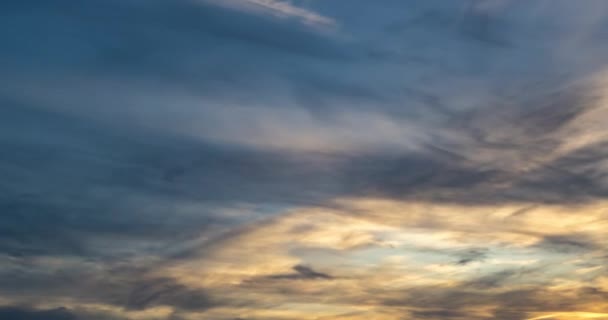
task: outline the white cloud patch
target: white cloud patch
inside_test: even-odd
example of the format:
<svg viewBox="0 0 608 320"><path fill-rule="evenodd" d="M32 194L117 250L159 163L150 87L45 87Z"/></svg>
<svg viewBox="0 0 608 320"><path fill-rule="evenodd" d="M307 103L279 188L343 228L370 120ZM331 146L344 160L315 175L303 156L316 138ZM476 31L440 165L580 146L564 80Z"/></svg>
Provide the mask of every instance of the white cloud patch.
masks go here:
<svg viewBox="0 0 608 320"><path fill-rule="evenodd" d="M207 1L215 4L252 12L257 12L271 15L280 18L294 18L308 25L319 27L326 27L335 25L335 21L332 19L319 14L314 11L301 7L295 6L291 1L271 0L207 0Z"/></svg>

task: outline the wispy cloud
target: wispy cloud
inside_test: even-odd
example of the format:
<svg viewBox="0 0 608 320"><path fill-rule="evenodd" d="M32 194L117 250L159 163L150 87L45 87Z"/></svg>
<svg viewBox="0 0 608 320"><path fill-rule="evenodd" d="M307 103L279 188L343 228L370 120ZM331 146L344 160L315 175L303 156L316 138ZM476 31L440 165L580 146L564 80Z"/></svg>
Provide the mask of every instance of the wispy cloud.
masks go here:
<svg viewBox="0 0 608 320"><path fill-rule="evenodd" d="M607 225L608 171L608 90L608 20L605 1L530 0L441 1L290 1L254 0L96 1L0 2L0 62L0 318L71 320L77 319L194 320L277 319L565 319L604 318L608 309Z"/></svg>
<svg viewBox="0 0 608 320"><path fill-rule="evenodd" d="M306 24L317 27L332 27L336 22L332 19L322 15L312 10L294 5L292 1L278 0L223 0L219 1L215 0L204 0L218 5L227 6L247 11L264 13L281 18L294 18Z"/></svg>

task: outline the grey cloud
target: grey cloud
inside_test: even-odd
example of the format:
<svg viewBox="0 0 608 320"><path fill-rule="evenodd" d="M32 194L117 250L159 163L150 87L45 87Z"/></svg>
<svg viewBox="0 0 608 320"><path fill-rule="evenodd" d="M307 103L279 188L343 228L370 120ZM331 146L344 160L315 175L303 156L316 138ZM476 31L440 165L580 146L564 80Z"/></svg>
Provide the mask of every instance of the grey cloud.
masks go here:
<svg viewBox="0 0 608 320"><path fill-rule="evenodd" d="M422 319L471 319L471 314L466 312L454 310L440 309L438 310L414 311L413 310L412 315L417 319L419 318Z"/></svg>
<svg viewBox="0 0 608 320"><path fill-rule="evenodd" d="M177 311L194 312L201 312L217 306L222 303L201 289L187 286L171 278L152 276L154 269L157 264L153 261L140 262L124 259L120 262L115 259L108 261L87 259L79 260L72 259L70 264L66 262L58 266L52 262L46 262L28 258L13 258L14 263L11 267L3 264L0 270L0 294L10 296L13 300L41 304L47 302L49 296L59 299L77 299L78 301L104 304L127 310L142 310L158 306L167 306L173 308ZM74 314L79 315L93 312L84 310L72 310Z"/></svg>
<svg viewBox="0 0 608 320"><path fill-rule="evenodd" d="M514 269L501 271L494 274L463 282L450 288L440 288L431 286L414 288L402 293L402 299L393 297L384 300L384 304L391 306L404 306L426 310L417 315L425 315L432 319L441 319L451 316L457 319L475 319L476 315L472 313L476 308L491 305L496 307L493 311L493 319L526 319L533 312L573 312L580 311L580 305L603 301L607 293L592 287L584 287L561 290L547 290L541 285L533 285L529 281L518 287L511 286L506 282L513 278L527 274L533 274L534 270L526 270ZM484 316L479 316L479 319L489 319Z"/></svg>
<svg viewBox="0 0 608 320"><path fill-rule="evenodd" d="M526 173L512 173L499 168L480 168L464 154L450 151L457 146L429 147L428 152L365 152L337 155L318 153L302 154L214 144L182 138L152 135L136 130L121 131L92 121L6 102L1 121L4 138L0 143L5 151L0 157L4 178L0 184L0 205L5 214L0 229L0 249L14 255L67 253L81 255L88 254L91 246L80 240L89 236L120 236L125 238L170 241L198 235L212 226L232 223L221 216L221 207L244 203L260 205L318 205L337 197L359 196L477 204L482 203L528 202L571 203L604 198L608 190L597 182L603 171L594 167L602 159L606 149L604 145L593 145L563 156ZM183 208L199 205L200 209L196 215ZM176 228L182 230L177 235L172 231Z"/></svg>
<svg viewBox="0 0 608 320"><path fill-rule="evenodd" d="M484 289L498 288L506 284L508 280L526 273L526 270L504 270L500 271L474 279L461 285L463 288Z"/></svg>
<svg viewBox="0 0 608 320"><path fill-rule="evenodd" d="M141 310L153 306L164 305L178 308L180 310L191 310L202 311L218 305L216 302L212 302L210 298L206 293L199 289L192 289L178 283L171 279L162 278L160 279L148 279L137 284L131 292L126 303L126 307L130 309Z"/></svg>
<svg viewBox="0 0 608 320"><path fill-rule="evenodd" d="M600 249L602 247L592 239L583 234L564 234L560 235L550 235L543 237L541 241L536 245L541 248L551 251L562 253L578 253L580 254Z"/></svg>
<svg viewBox="0 0 608 320"><path fill-rule="evenodd" d="M0 319L13 320L128 320L128 319L115 314L101 312L98 310L88 310L80 308L67 308L63 307L55 308L36 308L17 305L19 306L0 306Z"/></svg>
<svg viewBox="0 0 608 320"><path fill-rule="evenodd" d="M0 319L13 320L74 320L78 319L77 317L66 309L62 308L43 310L39 310L20 307L12 306L5 306L0 308Z"/></svg>
<svg viewBox="0 0 608 320"><path fill-rule="evenodd" d="M459 254L459 257L455 264L461 265L465 265L475 261L481 261L487 258L487 250L481 249L469 249Z"/></svg>
<svg viewBox="0 0 608 320"><path fill-rule="evenodd" d="M282 274L272 275L267 278L276 279L299 280L304 280L311 279L309 280L320 279L324 279L326 280L334 278L327 274L316 271L308 266L301 265L297 265L293 267L294 273Z"/></svg>

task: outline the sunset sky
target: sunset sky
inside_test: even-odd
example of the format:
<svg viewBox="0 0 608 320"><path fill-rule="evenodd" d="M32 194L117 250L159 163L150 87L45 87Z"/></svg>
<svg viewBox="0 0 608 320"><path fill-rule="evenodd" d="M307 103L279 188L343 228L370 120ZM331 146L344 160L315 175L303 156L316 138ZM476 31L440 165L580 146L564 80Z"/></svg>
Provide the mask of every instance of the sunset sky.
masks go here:
<svg viewBox="0 0 608 320"><path fill-rule="evenodd" d="M5 0L0 5L0 320L459 320L608 319L608 0Z"/></svg>

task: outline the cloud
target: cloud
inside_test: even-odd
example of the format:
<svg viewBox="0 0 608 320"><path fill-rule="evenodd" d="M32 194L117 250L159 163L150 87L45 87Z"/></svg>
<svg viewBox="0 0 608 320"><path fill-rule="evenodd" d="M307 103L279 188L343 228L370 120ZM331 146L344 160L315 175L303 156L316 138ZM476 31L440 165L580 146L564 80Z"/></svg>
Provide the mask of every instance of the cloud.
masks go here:
<svg viewBox="0 0 608 320"><path fill-rule="evenodd" d="M238 8L242 10L261 11L270 13L272 15L283 18L296 18L307 24L315 26L330 26L335 23L331 18L325 17L305 8L294 6L291 2L278 0L231 0L218 2L212 1L208 1L214 3L214 4Z"/></svg>
<svg viewBox="0 0 608 320"><path fill-rule="evenodd" d="M60 308L48 310L39 310L16 307L0 307L0 318L4 319L23 320L73 320L77 319L74 315L64 308Z"/></svg>
<svg viewBox="0 0 608 320"><path fill-rule="evenodd" d="M137 284L131 292L125 306L130 309L142 310L157 305L166 305L186 310L205 310L216 305L212 302L206 294L200 290L192 290L170 279L149 279Z"/></svg>
<svg viewBox="0 0 608 320"><path fill-rule="evenodd" d="M456 263L459 265L465 265L472 262L476 261L483 260L486 258L487 254L485 250L481 249L471 249L464 252L463 252Z"/></svg>
<svg viewBox="0 0 608 320"><path fill-rule="evenodd" d="M333 277L329 275L322 273L316 271L309 267L302 265L297 265L292 268L295 272L295 273L272 275L268 278L275 279L289 279L293 280L304 279L302 280L311 279L332 279Z"/></svg>
<svg viewBox="0 0 608 320"><path fill-rule="evenodd" d="M554 250L560 252L582 252L590 250L594 250L598 249L597 243L596 245L593 240L589 239L584 235L580 235L572 234L570 235L552 235L544 237L542 241L538 245L546 248L550 250Z"/></svg>
<svg viewBox="0 0 608 320"><path fill-rule="evenodd" d="M287 1L253 0L207 1L95 1L77 2L0 3L3 72L0 79L0 294L0 317L66 319L309 319L402 319L406 318L499 319L604 317L606 312L606 245L607 147L606 34L608 27L605 2L533 1L387 1L381 5L368 1Z"/></svg>

